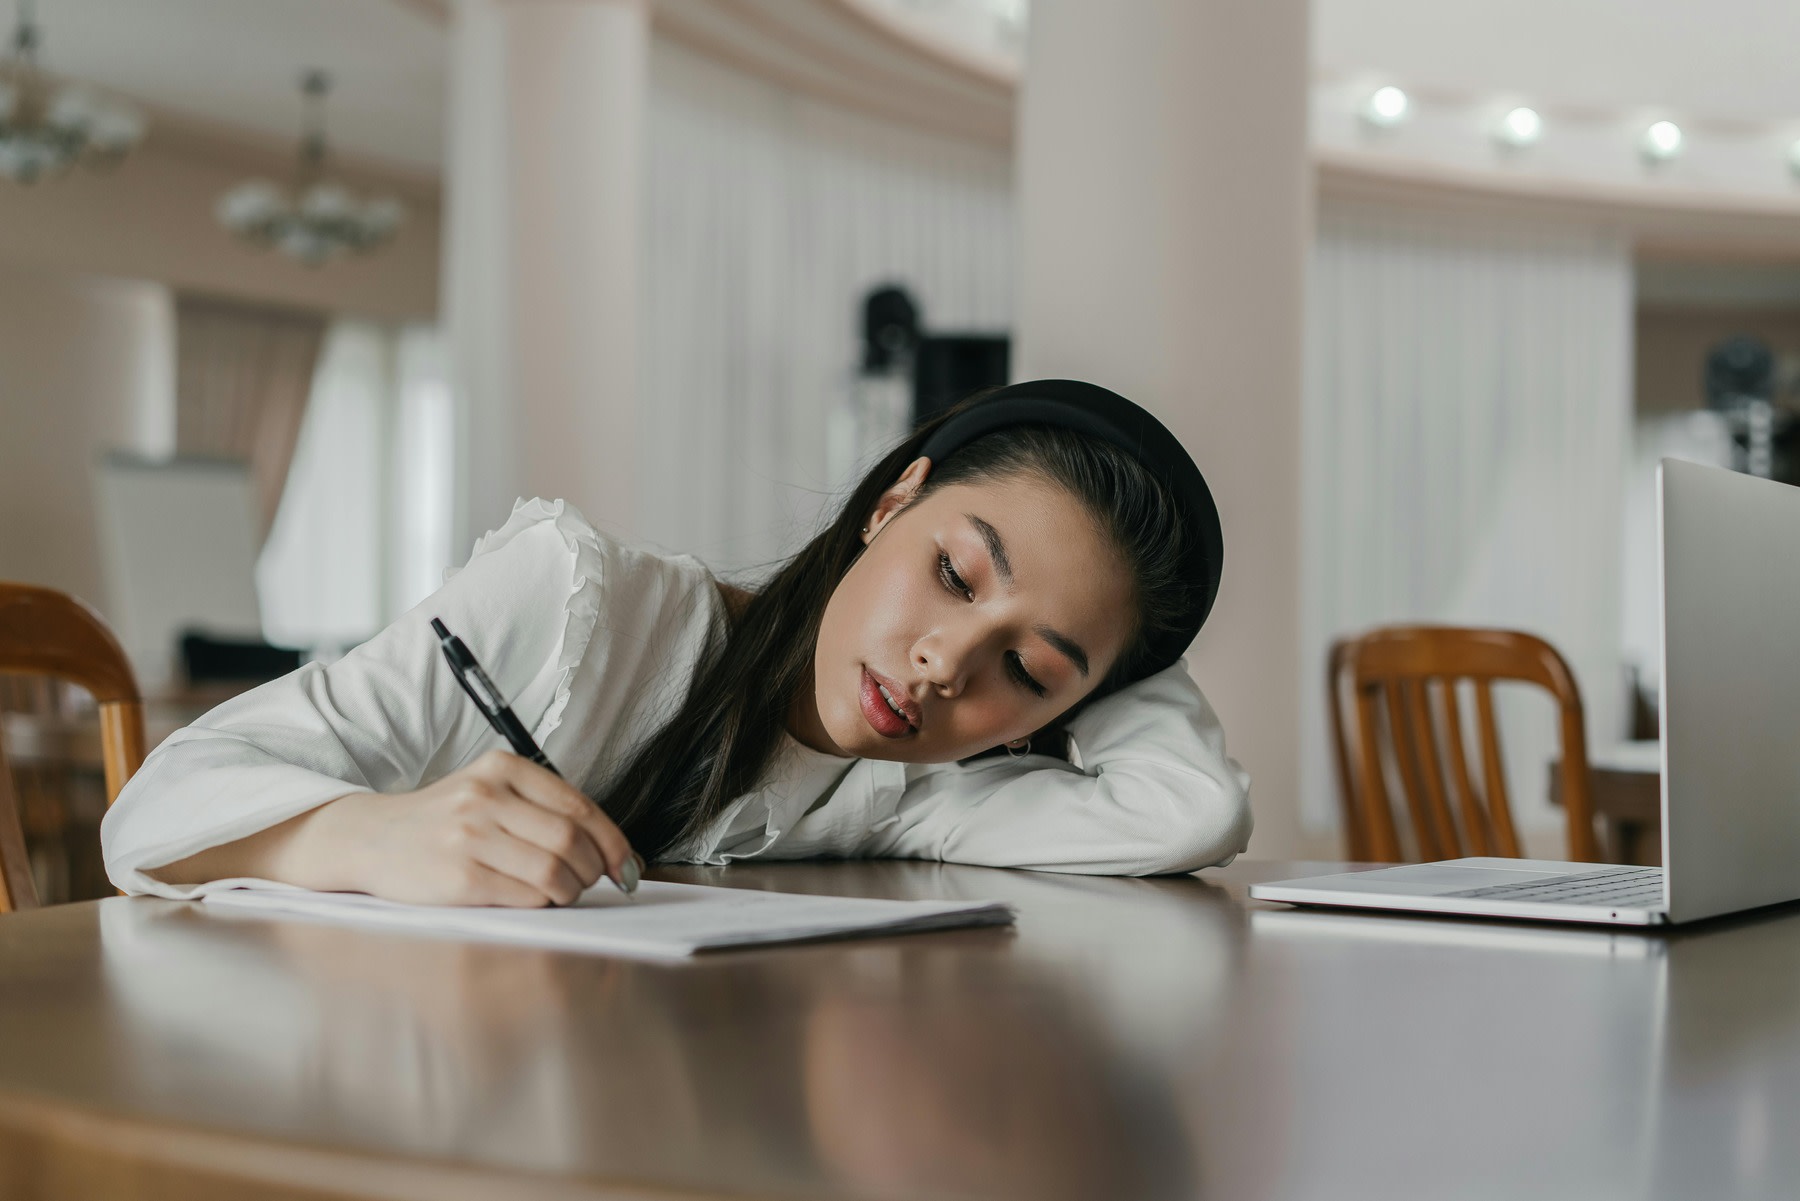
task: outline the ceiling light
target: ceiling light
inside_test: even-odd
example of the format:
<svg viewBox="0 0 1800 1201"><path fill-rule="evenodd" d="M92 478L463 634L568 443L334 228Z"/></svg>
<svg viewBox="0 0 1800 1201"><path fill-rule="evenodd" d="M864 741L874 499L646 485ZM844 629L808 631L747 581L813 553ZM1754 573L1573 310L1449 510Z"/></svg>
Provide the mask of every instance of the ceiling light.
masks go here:
<svg viewBox="0 0 1800 1201"><path fill-rule="evenodd" d="M1528 107L1515 107L1503 116L1496 129L1496 137L1504 144L1515 147L1523 147L1536 143L1542 135L1543 121L1536 111Z"/></svg>
<svg viewBox="0 0 1800 1201"><path fill-rule="evenodd" d="M36 56L41 37L31 0L21 0L18 19L10 48L0 62L0 175L27 184L79 162L98 167L114 166L144 137L146 123L135 109L73 84L54 85L41 71Z"/></svg>
<svg viewBox="0 0 1800 1201"><path fill-rule="evenodd" d="M1672 160L1679 152L1683 142L1683 134L1679 127L1669 120L1658 120L1645 130L1640 143L1643 154L1647 159L1658 162Z"/></svg>
<svg viewBox="0 0 1800 1201"><path fill-rule="evenodd" d="M325 177L326 146L322 104L329 89L329 78L323 71L307 71L301 85L307 111L296 182L290 191L265 180L246 180L221 196L214 211L222 225L248 240L273 248L314 267L346 253L370 251L390 239L404 218L403 206L392 197L360 201L347 188Z"/></svg>
<svg viewBox="0 0 1800 1201"><path fill-rule="evenodd" d="M1363 117L1372 124L1382 127L1392 127L1405 119L1410 108L1409 99L1404 91L1394 85L1378 88L1368 99L1363 110Z"/></svg>
<svg viewBox="0 0 1800 1201"><path fill-rule="evenodd" d="M1790 168L1796 176L1800 178L1800 139L1796 139L1790 146L1787 155Z"/></svg>

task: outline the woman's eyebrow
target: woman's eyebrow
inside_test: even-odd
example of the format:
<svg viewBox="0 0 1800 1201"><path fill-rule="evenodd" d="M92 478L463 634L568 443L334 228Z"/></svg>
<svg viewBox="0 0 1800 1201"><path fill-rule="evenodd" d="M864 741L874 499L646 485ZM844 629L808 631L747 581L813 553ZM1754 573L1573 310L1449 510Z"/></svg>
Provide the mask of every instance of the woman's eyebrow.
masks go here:
<svg viewBox="0 0 1800 1201"><path fill-rule="evenodd" d="M1035 632L1048 643L1068 658L1077 669L1083 678L1087 678L1089 674L1089 664L1088 657L1084 649L1071 639L1050 627L1040 625L1033 628Z"/></svg>
<svg viewBox="0 0 1800 1201"><path fill-rule="evenodd" d="M980 517L970 513L965 513L966 518L984 541L997 573L1005 586L1011 588L1014 582L1014 578L1003 540L998 530Z"/></svg>
<svg viewBox="0 0 1800 1201"><path fill-rule="evenodd" d="M980 517L966 512L965 517L979 534L987 548L997 574L1005 586L1011 589L1014 579L1004 542L998 530ZM1084 679L1089 675L1089 659L1084 649L1072 639L1051 627L1040 625L1033 628L1034 632L1070 660Z"/></svg>

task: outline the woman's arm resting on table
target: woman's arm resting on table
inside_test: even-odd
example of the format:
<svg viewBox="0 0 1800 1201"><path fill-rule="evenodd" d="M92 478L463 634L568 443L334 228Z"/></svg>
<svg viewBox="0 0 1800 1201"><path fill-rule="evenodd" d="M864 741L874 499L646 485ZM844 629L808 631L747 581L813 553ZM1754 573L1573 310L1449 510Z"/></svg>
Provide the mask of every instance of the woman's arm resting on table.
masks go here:
<svg viewBox="0 0 1800 1201"><path fill-rule="evenodd" d="M916 782L902 798L897 820L871 847L871 853L985 865L1096 874L1143 875L1190 871L1227 862L1245 848L1251 831L1247 773L1225 754L1223 733L1212 710L1181 663L1093 704L1068 726L1082 762L1081 768L988 758L961 770L931 773Z"/></svg>

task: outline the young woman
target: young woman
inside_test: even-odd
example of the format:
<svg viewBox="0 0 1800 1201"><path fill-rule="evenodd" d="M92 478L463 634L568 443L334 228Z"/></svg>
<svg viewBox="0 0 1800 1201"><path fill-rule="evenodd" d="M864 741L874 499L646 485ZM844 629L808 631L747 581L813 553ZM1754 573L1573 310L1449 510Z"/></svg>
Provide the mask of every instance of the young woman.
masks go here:
<svg viewBox="0 0 1800 1201"><path fill-rule="evenodd" d="M1223 552L1217 514L1201 474L1173 436L1143 409L1102 388L1073 381L1032 381L977 396L918 430L871 471L833 522L754 595L718 582L699 561L626 548L560 502L522 501L438 592L334 665L311 665L224 704L157 747L108 813L101 833L110 878L125 891L188 898L247 878L424 903L533 906L569 902L604 875L632 889L643 861L725 863L748 857L891 856L1063 871L1128 874L1186 871L1231 860L1250 835L1246 773L1226 756L1217 719L1178 661L1213 605ZM436 616L467 643L563 777L509 753L452 677L429 623Z"/></svg>

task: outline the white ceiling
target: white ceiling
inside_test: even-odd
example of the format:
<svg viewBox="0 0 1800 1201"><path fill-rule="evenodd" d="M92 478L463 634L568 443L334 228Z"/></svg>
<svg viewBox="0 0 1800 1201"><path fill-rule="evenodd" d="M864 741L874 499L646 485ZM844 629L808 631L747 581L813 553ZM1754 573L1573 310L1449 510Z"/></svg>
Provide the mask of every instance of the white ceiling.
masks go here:
<svg viewBox="0 0 1800 1201"><path fill-rule="evenodd" d="M1692 120L1800 123L1800 101L1791 60L1800 42L1800 2L1774 0L1314 0L1313 58L1323 69L1388 72L1399 83L1451 93L1516 95L1549 109L1558 105L1613 110L1660 107ZM337 80L330 112L333 141L341 148L430 171L441 162L447 32L441 19L447 0L38 0L46 64L159 107L282 137L292 137L298 122L297 76L305 67L326 67ZM796 0L754 0L755 4L790 5ZM11 18L0 0L0 22Z"/></svg>
<svg viewBox="0 0 1800 1201"><path fill-rule="evenodd" d="M333 146L415 169L436 170L442 151L447 32L430 3L419 0L38 0L38 21L44 36L40 57L49 70L78 77L141 101L182 114L284 137L297 136L301 110L297 83L302 70L318 66L331 72L335 83L326 116ZM0 17L11 36L12 6L0 0Z"/></svg>
<svg viewBox="0 0 1800 1201"><path fill-rule="evenodd" d="M1796 89L1794 57L1800 46L1800 4L1790 0L1313 0L1313 56L1319 66L1335 70L1389 72L1401 85L1468 94L1511 94L1545 109L1561 106L1623 111L1666 108L1675 119L1783 123L1800 121L1800 89Z"/></svg>

